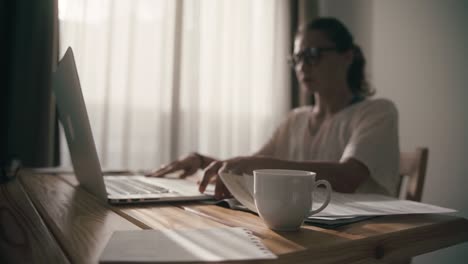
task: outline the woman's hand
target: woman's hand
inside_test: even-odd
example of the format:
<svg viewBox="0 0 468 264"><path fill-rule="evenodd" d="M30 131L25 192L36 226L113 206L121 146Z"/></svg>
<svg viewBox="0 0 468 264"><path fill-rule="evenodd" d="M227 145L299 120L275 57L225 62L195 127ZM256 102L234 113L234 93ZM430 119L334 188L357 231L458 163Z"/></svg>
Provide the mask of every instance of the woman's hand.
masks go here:
<svg viewBox="0 0 468 264"><path fill-rule="evenodd" d="M214 161L204 170L204 174L199 186L199 191L203 193L209 183L215 182L215 199L222 199L227 198L232 196L222 181L219 175L222 172L226 172L233 173L238 175L242 175L243 173L247 173L251 174L253 170L258 168L261 164L262 158L258 157L249 156L247 157L238 157L231 159L223 161Z"/></svg>
<svg viewBox="0 0 468 264"><path fill-rule="evenodd" d="M198 154L192 153L187 156L172 162L167 165L163 165L161 168L147 174L145 176L156 177L162 177L170 173L177 171L183 171L179 176L180 178L184 178L193 174L197 172L197 170L203 168L203 157Z"/></svg>

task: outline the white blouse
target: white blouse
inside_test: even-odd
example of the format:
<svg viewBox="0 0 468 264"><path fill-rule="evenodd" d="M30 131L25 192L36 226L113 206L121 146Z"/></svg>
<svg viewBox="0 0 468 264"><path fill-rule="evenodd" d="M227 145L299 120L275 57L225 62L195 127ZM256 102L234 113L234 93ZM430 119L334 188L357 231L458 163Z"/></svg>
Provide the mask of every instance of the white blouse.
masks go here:
<svg viewBox="0 0 468 264"><path fill-rule="evenodd" d="M367 99L349 106L338 112L331 117L324 120L318 120L313 111L311 106L302 107L294 109L276 130L272 137L258 153L282 159L298 161L342 161L352 158L362 162L369 169L371 177L360 185L356 192L365 193L378 193L395 196L397 192L397 188L399 181L398 171L399 165L398 116L397 109L391 101L384 99Z"/></svg>

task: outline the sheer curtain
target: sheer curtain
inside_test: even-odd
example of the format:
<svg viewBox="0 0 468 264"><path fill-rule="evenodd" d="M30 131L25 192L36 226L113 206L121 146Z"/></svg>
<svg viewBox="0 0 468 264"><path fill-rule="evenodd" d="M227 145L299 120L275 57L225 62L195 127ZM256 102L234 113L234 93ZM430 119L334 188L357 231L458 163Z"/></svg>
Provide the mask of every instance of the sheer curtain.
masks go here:
<svg viewBox="0 0 468 264"><path fill-rule="evenodd" d="M286 58L290 50L289 13L288 1L276 0L235 0L59 0L60 39L61 57L69 45L74 49L83 92L87 106L98 154L103 167L120 168L152 168L192 151L196 151L220 158L249 154L256 150L267 140L290 107L289 74ZM62 164L71 165L65 142L62 146Z"/></svg>

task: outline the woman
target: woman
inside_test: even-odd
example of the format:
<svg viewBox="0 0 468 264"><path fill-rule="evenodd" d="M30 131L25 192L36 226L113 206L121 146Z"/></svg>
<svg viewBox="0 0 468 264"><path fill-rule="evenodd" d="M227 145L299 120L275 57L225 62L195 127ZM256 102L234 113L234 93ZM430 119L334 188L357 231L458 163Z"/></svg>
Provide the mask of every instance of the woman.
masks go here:
<svg viewBox="0 0 468 264"><path fill-rule="evenodd" d="M296 34L294 45L294 54L291 60L301 87L314 96L314 105L294 109L277 129L270 140L255 155L223 160L218 160L197 153L193 153L150 174L150 176L160 176L179 170L183 170L182 178L191 174L200 169L204 169L204 175L199 187L203 193L208 183L215 181L215 197L219 199L229 196L229 192L217 175L222 171L230 171L236 173L251 172L256 169L288 169L312 171L317 173L317 178L329 180L336 192L370 192L396 196L399 159L397 110L391 101L380 99L367 99L374 94L366 82L364 75L365 60L358 46L353 43L353 37L343 24L334 18L320 18L310 23Z"/></svg>

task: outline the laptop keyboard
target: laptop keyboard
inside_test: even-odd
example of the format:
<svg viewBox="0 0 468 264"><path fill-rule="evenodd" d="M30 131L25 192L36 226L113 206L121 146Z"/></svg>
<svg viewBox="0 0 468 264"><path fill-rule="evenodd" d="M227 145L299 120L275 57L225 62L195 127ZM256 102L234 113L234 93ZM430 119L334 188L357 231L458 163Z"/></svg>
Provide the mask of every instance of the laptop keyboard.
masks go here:
<svg viewBox="0 0 468 264"><path fill-rule="evenodd" d="M167 193L171 192L168 189L155 185L136 179L127 179L121 178L123 179L105 179L106 187L112 191L116 193L125 195L128 194L154 194Z"/></svg>

